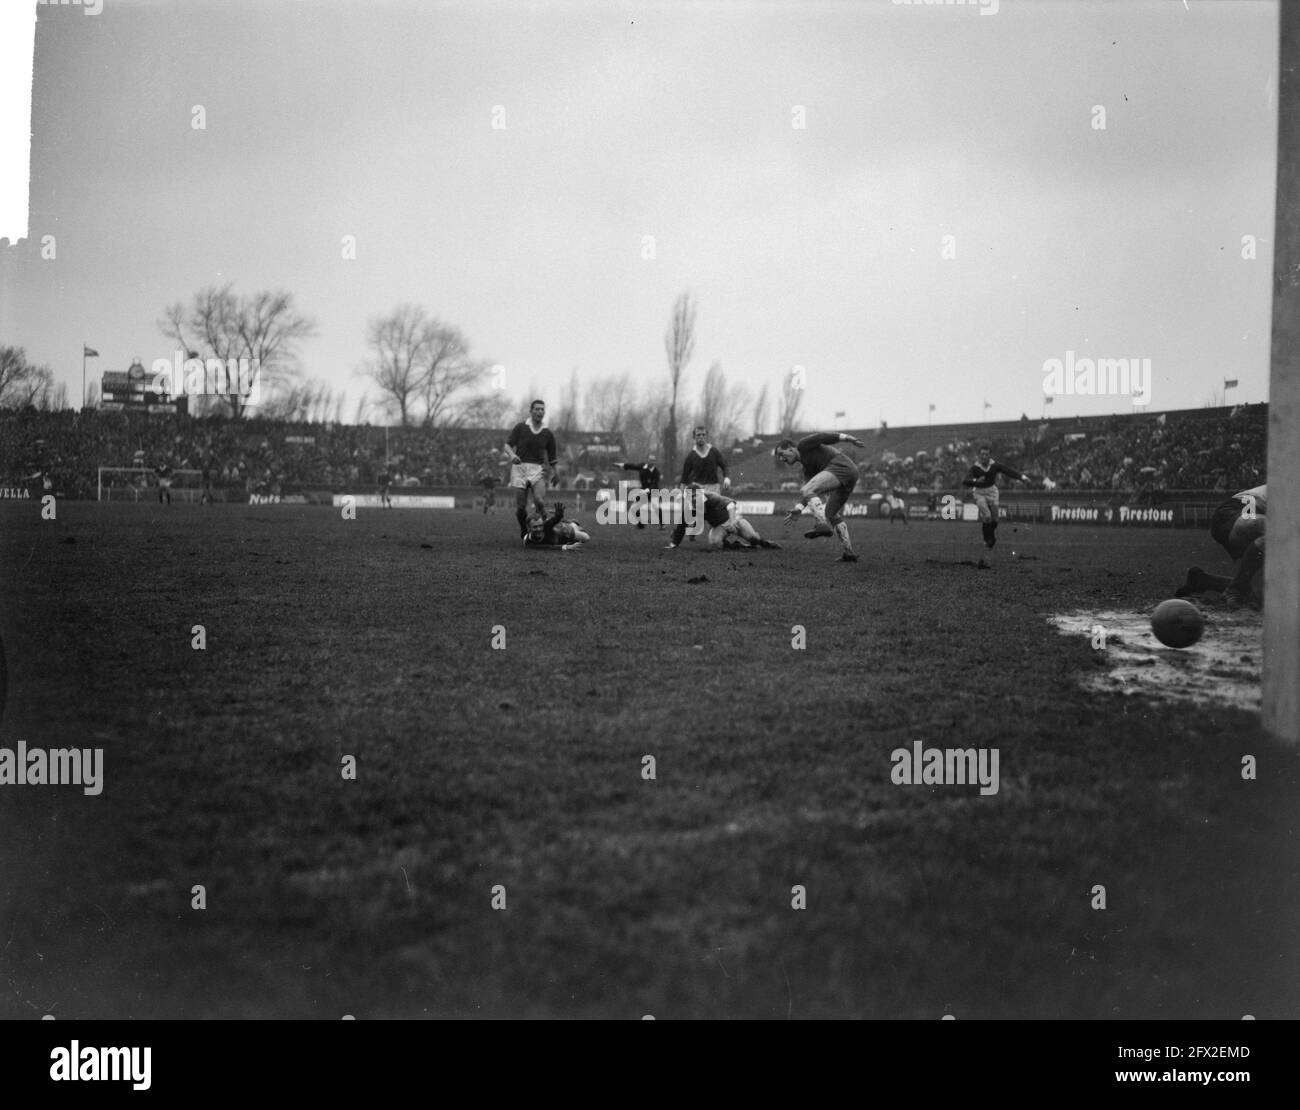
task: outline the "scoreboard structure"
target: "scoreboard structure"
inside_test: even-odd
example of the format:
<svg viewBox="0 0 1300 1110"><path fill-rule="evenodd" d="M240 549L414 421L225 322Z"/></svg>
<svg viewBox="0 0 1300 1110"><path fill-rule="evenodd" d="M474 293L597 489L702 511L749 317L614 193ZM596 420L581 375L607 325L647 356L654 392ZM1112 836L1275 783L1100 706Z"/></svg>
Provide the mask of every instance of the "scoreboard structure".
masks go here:
<svg viewBox="0 0 1300 1110"><path fill-rule="evenodd" d="M98 407L100 411L142 412L153 414L186 414L188 406L187 398L183 396L174 398L165 392L157 392L152 388L154 381L137 358L126 371L105 371L101 378L101 398Z"/></svg>

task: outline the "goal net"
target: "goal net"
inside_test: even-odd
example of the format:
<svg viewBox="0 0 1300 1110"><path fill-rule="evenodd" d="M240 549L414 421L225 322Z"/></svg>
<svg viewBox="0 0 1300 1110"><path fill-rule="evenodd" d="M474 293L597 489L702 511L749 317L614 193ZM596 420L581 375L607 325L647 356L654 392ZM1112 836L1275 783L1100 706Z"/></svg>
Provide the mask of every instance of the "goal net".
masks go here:
<svg viewBox="0 0 1300 1110"><path fill-rule="evenodd" d="M159 482L154 469L138 467L116 467L100 466L98 470L98 500L126 502L157 501ZM202 493L201 471L192 469L174 469L171 475L171 497L174 502L198 502Z"/></svg>

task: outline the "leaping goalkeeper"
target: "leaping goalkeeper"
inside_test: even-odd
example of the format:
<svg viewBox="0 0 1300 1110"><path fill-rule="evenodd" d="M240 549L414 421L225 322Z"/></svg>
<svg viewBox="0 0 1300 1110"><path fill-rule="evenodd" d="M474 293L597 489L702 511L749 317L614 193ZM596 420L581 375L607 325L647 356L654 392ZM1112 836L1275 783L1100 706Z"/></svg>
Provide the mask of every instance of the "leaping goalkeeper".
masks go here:
<svg viewBox="0 0 1300 1110"><path fill-rule="evenodd" d="M853 550L847 524L843 518L842 512L860 477L856 463L839 449L829 445L840 442L849 442L860 448L865 446L860 440L848 434L823 432L809 435L797 441L783 439L774 450L775 457L787 465L802 464L805 481L800 494L801 499L786 515L786 526L793 524L807 507L818 523L805 536L810 539L833 535L839 537L843 550L837 561L856 562L859 558Z"/></svg>

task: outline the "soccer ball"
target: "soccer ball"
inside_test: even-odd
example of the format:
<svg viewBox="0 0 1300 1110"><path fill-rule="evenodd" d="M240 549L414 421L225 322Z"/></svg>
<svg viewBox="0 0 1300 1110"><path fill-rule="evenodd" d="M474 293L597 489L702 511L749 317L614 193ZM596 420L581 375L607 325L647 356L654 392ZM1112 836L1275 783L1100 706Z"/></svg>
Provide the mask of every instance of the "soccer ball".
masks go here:
<svg viewBox="0 0 1300 1110"><path fill-rule="evenodd" d="M1180 599L1168 599L1156 607L1151 619L1152 629L1157 639L1164 645L1175 648L1186 648L1199 641L1204 629L1204 618L1199 609L1190 602Z"/></svg>

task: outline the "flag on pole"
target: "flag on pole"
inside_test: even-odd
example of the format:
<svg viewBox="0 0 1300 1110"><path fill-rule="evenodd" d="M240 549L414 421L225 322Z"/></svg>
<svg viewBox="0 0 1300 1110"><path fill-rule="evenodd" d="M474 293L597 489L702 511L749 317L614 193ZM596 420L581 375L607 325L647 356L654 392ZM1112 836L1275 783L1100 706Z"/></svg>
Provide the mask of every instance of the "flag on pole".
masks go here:
<svg viewBox="0 0 1300 1110"><path fill-rule="evenodd" d="M929 406L929 411L933 413L936 409L936 407L934 403L930 403Z"/></svg>
<svg viewBox="0 0 1300 1110"><path fill-rule="evenodd" d="M1236 388L1238 385L1238 379L1224 379L1224 389Z"/></svg>
<svg viewBox="0 0 1300 1110"><path fill-rule="evenodd" d="M835 411L834 417L837 419L846 417L846 412L842 411Z"/></svg>
<svg viewBox="0 0 1300 1110"><path fill-rule="evenodd" d="M99 357L99 353L95 350L83 344L83 357Z"/></svg>
<svg viewBox="0 0 1300 1110"><path fill-rule="evenodd" d="M984 409L987 409L991 407L991 403L986 400L985 400L983 405Z"/></svg>
<svg viewBox="0 0 1300 1110"><path fill-rule="evenodd" d="M1044 399L1044 405L1049 405L1053 402L1054 398L1051 396L1046 396Z"/></svg>

